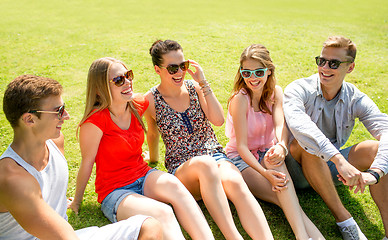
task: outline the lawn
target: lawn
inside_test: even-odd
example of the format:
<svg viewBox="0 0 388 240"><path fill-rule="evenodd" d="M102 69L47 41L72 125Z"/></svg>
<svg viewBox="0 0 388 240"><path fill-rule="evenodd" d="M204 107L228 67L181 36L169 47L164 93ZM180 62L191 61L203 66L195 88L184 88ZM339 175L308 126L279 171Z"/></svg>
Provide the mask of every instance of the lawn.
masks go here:
<svg viewBox="0 0 388 240"><path fill-rule="evenodd" d="M64 86L65 92L63 97L71 117L64 125L63 130L66 140L66 157L68 161L70 174L68 196L74 196L77 170L81 160L79 148L75 133L84 109L87 70L94 59L107 56L118 58L125 62L135 73L135 90L143 94L160 80L154 72L148 50L156 39L175 39L182 45L186 57L200 63L226 114L227 104L242 49L253 43L263 43L270 51L275 64L278 83L283 88L293 80L314 74L316 70L314 59L320 52L322 43L329 35L343 35L352 39L359 46L355 70L346 80L355 84L372 98L383 112L388 113L387 81L388 57L388 2L384 0L362 0L315 1L287 0L269 1L247 0L218 1L209 0L185 1L84 0L50 1L46 0L26 1L0 0L0 106L7 83L21 74L35 74L56 79ZM343 186L338 188L342 200L369 239L381 240L384 232L379 213L369 194L354 194ZM321 199L313 190L297 191L302 207L327 239L341 239L333 218ZM101 214L94 189L94 177L92 177L86 191L81 213L77 216L68 210L70 224L76 229L93 225L105 225L109 221ZM269 223L275 239L295 239L281 210L276 206L260 201ZM0 152L4 151L12 139L12 129L0 110ZM371 137L361 124L357 124L347 146ZM201 202L199 202L217 239L223 239L222 235ZM218 139L224 146L227 141L223 127L215 127ZM235 209L231 205L236 224L245 239L249 239L239 223ZM164 171L163 163L164 145L160 144L160 160L156 167Z"/></svg>

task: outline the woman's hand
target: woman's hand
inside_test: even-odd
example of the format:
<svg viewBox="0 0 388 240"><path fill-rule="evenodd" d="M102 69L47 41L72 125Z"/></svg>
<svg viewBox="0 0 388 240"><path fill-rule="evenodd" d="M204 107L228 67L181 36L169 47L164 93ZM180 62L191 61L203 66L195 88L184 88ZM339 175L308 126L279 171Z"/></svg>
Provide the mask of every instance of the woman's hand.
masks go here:
<svg viewBox="0 0 388 240"><path fill-rule="evenodd" d="M144 161L149 162L150 160L150 156L149 151L144 151L142 152L142 156L144 160Z"/></svg>
<svg viewBox="0 0 388 240"><path fill-rule="evenodd" d="M275 192L279 192L287 188L287 186L286 186L289 180L287 179L286 178L286 174L283 173L275 170L270 169L266 169L263 175L271 184L272 186L272 190Z"/></svg>
<svg viewBox="0 0 388 240"><path fill-rule="evenodd" d="M285 154L284 148L281 145L277 144L273 146L267 151L267 152L264 157L264 162L266 167L271 168L278 167L284 164Z"/></svg>
<svg viewBox="0 0 388 240"><path fill-rule="evenodd" d="M187 69L187 71L196 82L200 83L206 80L204 73L200 65L196 62L192 60L187 60L190 62L191 66L195 67L195 71L194 73L191 69Z"/></svg>
<svg viewBox="0 0 388 240"><path fill-rule="evenodd" d="M77 203L75 202L73 197L69 197L67 200L67 207L68 209L72 209L75 213L76 214L78 214L80 206L80 203Z"/></svg>

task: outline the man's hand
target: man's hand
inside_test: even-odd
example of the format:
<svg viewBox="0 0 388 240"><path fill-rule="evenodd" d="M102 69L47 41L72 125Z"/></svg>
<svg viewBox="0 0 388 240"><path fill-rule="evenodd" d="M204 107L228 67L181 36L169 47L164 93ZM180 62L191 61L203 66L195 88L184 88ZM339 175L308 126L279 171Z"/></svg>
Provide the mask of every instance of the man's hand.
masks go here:
<svg viewBox="0 0 388 240"><path fill-rule="evenodd" d="M365 182L362 175L360 171L353 166L340 154L337 154L330 159L335 164L339 174L338 179L344 183L342 184L349 186L350 190L352 190L354 186L357 186L355 192L355 193L359 191L364 192L365 188Z"/></svg>

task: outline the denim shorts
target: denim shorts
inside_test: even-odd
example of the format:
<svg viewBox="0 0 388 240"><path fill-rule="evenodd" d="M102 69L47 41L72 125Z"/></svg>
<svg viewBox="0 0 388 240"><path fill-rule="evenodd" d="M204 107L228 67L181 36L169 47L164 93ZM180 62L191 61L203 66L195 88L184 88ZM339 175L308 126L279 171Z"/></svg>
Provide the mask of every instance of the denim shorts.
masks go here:
<svg viewBox="0 0 388 240"><path fill-rule="evenodd" d="M117 211L118 207L122 200L126 198L128 195L135 194L144 195L144 185L146 180L150 173L154 172L152 171L157 171L157 169L150 169L146 174L145 176L139 178L134 182L130 184L123 187L118 188L114 190L105 197L101 204L101 209L105 216L112 222L117 222Z"/></svg>
<svg viewBox="0 0 388 240"><path fill-rule="evenodd" d="M247 168L250 167L240 156L234 157L236 158L231 159L232 163L237 167L240 172L241 172ZM268 150L267 148L265 151L262 151L258 150L257 153L259 157L258 161L260 164Z"/></svg>
<svg viewBox="0 0 388 240"><path fill-rule="evenodd" d="M232 163L233 163L232 160L227 157L224 153L220 152L217 152L212 155L211 156L217 161L215 162L228 161ZM175 175L176 170L181 166L179 166L175 168L172 172L173 175Z"/></svg>
<svg viewBox="0 0 388 240"><path fill-rule="evenodd" d="M290 155L292 154L288 154L285 161L287 166L287 168L293 181L295 188L300 189L306 188L310 187L310 185L304 176L301 165ZM330 170L334 184L337 186L343 183L339 181L337 175L338 175L338 171L335 165L332 161L328 161L327 164ZM354 145L340 150L340 152L344 157L347 161L348 159L349 153L351 149Z"/></svg>

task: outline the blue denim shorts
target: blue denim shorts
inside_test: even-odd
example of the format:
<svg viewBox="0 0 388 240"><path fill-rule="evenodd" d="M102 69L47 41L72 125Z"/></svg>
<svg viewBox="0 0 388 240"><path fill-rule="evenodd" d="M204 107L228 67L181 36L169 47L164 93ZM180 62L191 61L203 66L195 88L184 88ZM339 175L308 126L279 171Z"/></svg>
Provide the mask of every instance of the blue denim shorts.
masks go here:
<svg viewBox="0 0 388 240"><path fill-rule="evenodd" d="M150 173L154 172L152 171L157 171L157 169L150 169L146 174L145 176L139 178L134 182L130 184L123 187L118 188L114 190L105 197L101 204L101 209L105 216L112 222L117 222L117 211L118 207L122 200L126 198L128 195L135 194L144 195L144 185L146 180Z"/></svg>
<svg viewBox="0 0 388 240"><path fill-rule="evenodd" d="M224 153L220 152L217 152L212 155L212 156L216 161L217 162L224 161L228 161L232 163L233 163L232 160L227 157ZM180 167L179 166L175 168L172 172L173 175L175 175L176 170Z"/></svg>
<svg viewBox="0 0 388 240"><path fill-rule="evenodd" d="M232 163L237 167L240 172L241 172L247 168L250 167L240 156L234 157L236 158L231 159ZM265 151L262 151L258 150L257 152L259 156L258 162L261 163L265 155L268 150L267 148Z"/></svg>
<svg viewBox="0 0 388 240"><path fill-rule="evenodd" d="M301 165L290 155L292 154L288 154L285 161L287 166L287 168L293 181L295 188L300 189L311 187L310 186L308 182L304 176ZM328 161L327 164L330 170L334 184L337 186L343 183L339 181L337 175L338 175L338 171L335 165L332 161ZM340 150L340 152L344 157L347 161L348 159L349 153L351 149L354 145Z"/></svg>

